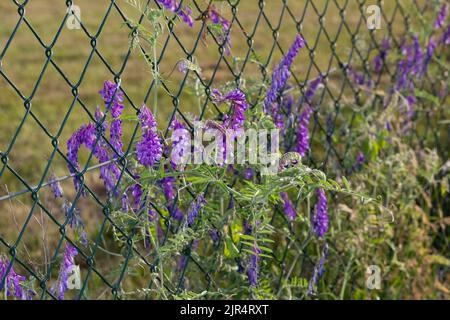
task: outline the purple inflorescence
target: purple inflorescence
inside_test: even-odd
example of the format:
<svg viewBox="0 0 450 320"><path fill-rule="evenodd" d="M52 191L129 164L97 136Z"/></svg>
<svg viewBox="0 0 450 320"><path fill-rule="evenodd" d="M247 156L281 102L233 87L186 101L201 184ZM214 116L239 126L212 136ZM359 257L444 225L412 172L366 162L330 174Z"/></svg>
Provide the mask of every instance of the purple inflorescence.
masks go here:
<svg viewBox="0 0 450 320"><path fill-rule="evenodd" d="M55 198L63 197L63 190L59 181L57 181L55 176L53 175L52 175L49 180L51 189L53 194Z"/></svg>
<svg viewBox="0 0 450 320"><path fill-rule="evenodd" d="M87 239L87 235L85 231L84 224L81 218L80 210L79 209L75 207L72 210L72 204L69 202L65 202L62 207L62 211L63 211L66 217L67 224L75 231L80 235L82 244L86 247L88 243Z"/></svg>
<svg viewBox="0 0 450 320"><path fill-rule="evenodd" d="M307 104L311 105L312 103L312 99L314 96L319 86L322 82L323 81L323 77L322 75L318 75L320 76L318 77L309 83L309 86L305 94L305 99L307 103Z"/></svg>
<svg viewBox="0 0 450 320"><path fill-rule="evenodd" d="M290 221L292 221L296 219L297 213L293 204L289 198L288 194L285 192L284 192L280 194L280 195L283 201L283 205L284 211L287 217Z"/></svg>
<svg viewBox="0 0 450 320"><path fill-rule="evenodd" d="M119 155L123 154L122 147L123 149L122 136L122 120L119 119L122 113L124 107L123 102L123 93L117 84L110 81L104 81L104 87L99 93L102 95L106 108L110 108L113 119L110 126L110 137L111 143L115 150Z"/></svg>
<svg viewBox="0 0 450 320"><path fill-rule="evenodd" d="M249 260L249 264L247 273L250 286L254 287L258 285L259 266L261 250L258 248L256 243L255 243L252 249L253 253L250 257Z"/></svg>
<svg viewBox="0 0 450 320"><path fill-rule="evenodd" d="M443 4L440 10L437 18L435 22L434 27L435 29L439 29L443 27L444 26L448 16L449 9L449 5L450 4L447 3Z"/></svg>
<svg viewBox="0 0 450 320"><path fill-rule="evenodd" d="M105 81L103 89L99 91L108 110L110 110L111 114L114 119L119 118L124 108L123 101L123 93L121 89L120 89L118 85L110 81Z"/></svg>
<svg viewBox="0 0 450 320"><path fill-rule="evenodd" d="M428 66L431 60L438 45L435 40L434 37L431 37L428 42L427 48L425 56L423 60L422 68L420 72L420 76L422 76L427 73Z"/></svg>
<svg viewBox="0 0 450 320"><path fill-rule="evenodd" d="M139 162L143 165L147 167L152 167L161 159L162 153L162 146L161 141L156 131L156 122L150 110L144 105L140 109L139 119L141 126L142 137L136 146L137 158Z"/></svg>
<svg viewBox="0 0 450 320"><path fill-rule="evenodd" d="M320 238L322 238L328 230L328 213L327 200L325 192L323 189L318 188L316 191L318 200L313 213L312 220L313 229L316 235Z"/></svg>
<svg viewBox="0 0 450 320"><path fill-rule="evenodd" d="M13 267L8 260L4 257L0 255L0 291L5 290L5 296L13 296L19 299L26 300L31 300L33 295L36 293L32 290L23 288L23 283L26 279L25 277L20 275L15 272Z"/></svg>
<svg viewBox="0 0 450 320"><path fill-rule="evenodd" d="M299 33L296 37L294 42L286 54L278 65L274 69L272 73L272 78L271 85L266 94L264 102L264 109L266 113L272 110L273 105L276 101L281 92L285 86L290 76L290 68L292 64L294 59L297 55L300 49L305 46L305 42L302 36Z"/></svg>
<svg viewBox="0 0 450 320"><path fill-rule="evenodd" d="M380 51L380 53L373 59L373 63L375 72L380 73L385 62L390 49L391 49L391 46L389 41L388 38L384 38L381 44Z"/></svg>
<svg viewBox="0 0 450 320"><path fill-rule="evenodd" d="M200 193L190 207L188 212L187 215L187 222L188 226L192 227L195 223L196 218L198 217L199 213L203 208L206 203L206 199L204 198L203 193Z"/></svg>
<svg viewBox="0 0 450 320"><path fill-rule="evenodd" d="M175 0L156 0L156 1L167 9L175 13L190 27L192 27L194 22L192 16L192 12L190 8L188 7L183 7Z"/></svg>
<svg viewBox="0 0 450 320"><path fill-rule="evenodd" d="M313 110L309 105L306 105L304 109L299 118L299 124L297 134L296 148L295 151L299 153L301 156L305 156L310 149L309 138L309 126L310 120Z"/></svg>
<svg viewBox="0 0 450 320"><path fill-rule="evenodd" d="M59 276L57 284L57 292L59 300L64 300L65 296L65 293L68 289L69 274L70 274L75 266L74 258L78 253L78 249L69 244L66 244L62 262L59 273Z"/></svg>
<svg viewBox="0 0 450 320"><path fill-rule="evenodd" d="M91 123L79 128L70 138L67 143L68 148L68 152L67 156L69 161L68 166L69 171L74 175L74 184L77 191L81 189L81 180L76 173L79 171L78 156L79 149L83 145L88 149L92 151L94 156L102 163L111 160L103 144L99 142L96 145L97 134L98 134L93 124ZM112 190L115 185L115 180L119 172L117 166L114 164L104 165L100 170L100 176L103 180L108 191Z"/></svg>
<svg viewBox="0 0 450 320"><path fill-rule="evenodd" d="M316 294L315 286L317 285L325 270L324 266L327 258L328 256L328 245L326 242L322 254L322 256L319 262L319 264L314 267L313 274L309 282L308 286L307 295L311 295Z"/></svg>
<svg viewBox="0 0 450 320"><path fill-rule="evenodd" d="M176 193L175 192L175 185L174 187L175 182L175 178L170 176L166 177L165 177L159 181L159 182L161 186L165 197L167 202L172 202L175 198ZM167 166L166 169L167 171Z"/></svg>
<svg viewBox="0 0 450 320"><path fill-rule="evenodd" d="M230 31L231 24L228 20L218 13L218 12L214 6L211 6L210 10L209 11L209 18L212 22L213 23L221 26L222 30L222 34L218 37L218 42L220 43L224 43L225 51L227 55L230 55L231 44Z"/></svg>
<svg viewBox="0 0 450 320"><path fill-rule="evenodd" d="M217 89L213 89L213 100L218 104L225 102L229 102L231 105L231 115L225 115L224 126L227 128L237 130L242 128L245 120L245 112L248 108L248 105L245 94L239 89L235 89L223 96Z"/></svg>
<svg viewBox="0 0 450 320"><path fill-rule="evenodd" d="M133 196L134 200L133 210L136 212L141 209L141 200L143 193L143 192L142 188L140 184L137 183L133 185L129 188ZM139 177L138 177L135 179L139 179Z"/></svg>
<svg viewBox="0 0 450 320"><path fill-rule="evenodd" d="M185 163L184 158L190 155L191 151L191 144L190 133L181 122L176 119L174 119L171 126L172 132L171 134L172 146L170 154L170 159L171 165L174 169L178 169L178 164Z"/></svg>

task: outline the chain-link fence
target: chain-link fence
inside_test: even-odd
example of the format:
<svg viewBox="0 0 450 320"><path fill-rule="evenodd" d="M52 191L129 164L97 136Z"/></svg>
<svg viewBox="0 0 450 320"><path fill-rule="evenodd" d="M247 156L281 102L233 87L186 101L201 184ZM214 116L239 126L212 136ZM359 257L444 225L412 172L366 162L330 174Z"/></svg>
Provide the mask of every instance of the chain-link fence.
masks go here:
<svg viewBox="0 0 450 320"><path fill-rule="evenodd" d="M158 259L132 242L133 235L124 230L112 216L111 203L94 176L103 164L94 164L91 154L85 157L79 176L83 181L88 197L82 198L80 192L70 191L72 175L66 174L67 160L66 141L75 128L88 121L95 122L95 93L104 85L100 79L113 79L124 93L126 114L135 115L142 104L152 105L156 95L159 126L167 138L169 124L176 116L190 125L193 113L199 119L223 119L223 112L208 99L213 89L228 81L241 88L249 78L262 83L269 79L272 66L284 54L297 32L304 36L306 45L292 71L292 90L303 95L308 84L320 74L326 79L316 105L327 104L327 117L314 117L311 134L312 151L306 162L311 167L347 174L354 159L353 140L337 143L336 137L341 137L351 130L357 114L365 111L343 109L344 104L363 105L361 98L365 89L353 80L350 70L371 81L373 93L397 79L397 65L383 64L383 71L374 76L372 60L382 51L382 40L389 40L393 52L400 53L403 39L410 31L412 20L435 9L434 1L367 1L309 0L181 1L181 5L189 5L196 19L193 28L188 28L169 10L165 11L167 26L159 40L157 55L144 44L129 45L140 24L145 24L148 9L162 8L162 1L99 1L94 4L84 1L54 1L54 6L31 0L20 1L13 0L0 3L1 46L0 51L0 118L5 130L1 137L0 202L1 217L0 252L6 254L13 267L34 279L39 299L57 298L51 287L58 272L59 260L66 240L78 248L77 261L82 269L81 286L74 296L81 298L115 298L132 287L137 280L151 291L154 276L158 277ZM166 284L167 291L178 295L186 287L206 290L221 287L213 275L219 261L199 260L195 242L183 251L188 260L177 274L176 285ZM89 249L80 246L67 235L68 222L60 211L61 204L49 199L49 186L56 181L62 182L71 203L69 212L81 207L89 240ZM418 144L436 147L444 158L448 157L448 146L434 125L439 115L424 113L412 136ZM207 21L209 9L213 4L230 23L231 55L227 54L227 38L219 38ZM123 176L130 174L128 158L132 153L139 126L132 122L124 124L127 140L124 155L118 154L116 161ZM289 258L288 249L295 248L303 252L302 265L315 264L302 248L306 242L293 236L288 241L283 255L276 258L284 274L289 272L285 259ZM198 64L203 71L189 70L185 73L171 72L182 59ZM371 4L380 8L380 26L368 27L376 13L367 9ZM425 81L433 94L438 95L442 85L429 78ZM253 107L265 97L261 89L249 103ZM178 229L169 228L174 223L167 217L165 239ZM51 28L39 21L38 13L52 19ZM163 76L155 82L151 72L156 64ZM273 226L281 228L286 222L274 215ZM121 249L114 246L112 237L120 237L124 244ZM384 98L380 95L372 100L368 110ZM197 284L189 283L189 276L194 274ZM113 147L105 134L100 138ZM343 116L346 124L338 122ZM199 97L195 102L190 96Z"/></svg>

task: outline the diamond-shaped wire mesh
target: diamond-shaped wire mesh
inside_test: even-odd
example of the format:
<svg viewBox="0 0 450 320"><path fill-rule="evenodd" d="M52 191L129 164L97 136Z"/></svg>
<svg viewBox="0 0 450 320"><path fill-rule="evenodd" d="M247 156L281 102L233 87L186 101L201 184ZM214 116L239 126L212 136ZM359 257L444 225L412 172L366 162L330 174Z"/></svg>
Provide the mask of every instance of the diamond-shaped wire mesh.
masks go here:
<svg viewBox="0 0 450 320"><path fill-rule="evenodd" d="M342 134L337 120L344 99L360 106L361 90L349 78L346 66L351 65L370 78L371 59L380 51L381 40L387 36L398 53L402 39L410 29L410 18L402 1L274 0L255 0L214 2L231 22L231 37L234 47L232 56L227 55L223 42L202 22L212 1L187 0L197 20L193 29L188 29L166 10L168 27L160 41L157 62L162 74L169 74L178 60L196 58L203 69L202 75L193 71L164 78L157 86L150 73L150 68L155 62L145 46L140 46L150 65L129 46L129 36L137 28L128 20L132 15L138 23L145 23L144 15L133 13L127 1L57 1L52 8L41 1L21 1L11 0L0 3L0 97L1 117L8 117L12 125L2 133L0 179L9 189L0 194L1 223L15 226L0 235L0 251L6 253L15 266L22 269L36 280L40 299L56 298L49 288L58 270L58 259L65 240L75 245L66 232L67 222L58 210L58 205L47 200L50 174L55 173L69 188L70 180L66 175L67 152L65 143L70 135L80 124L95 121L94 112L103 80L110 79L119 83L125 97L126 114L134 115L142 104L151 105L156 91L158 98L158 118L160 129L167 135L168 125L175 116L188 122L187 113L195 114L198 118L221 119L223 113L206 98L199 105L188 97L188 83L193 77L199 90L208 96L214 88L227 81L234 81L238 87L247 79L263 82L269 77L271 68L286 51L297 31L303 35L307 43L292 71L294 88L303 94L308 82L321 74L326 78L325 87L318 99L318 105L327 102L329 115L327 123L323 123L316 117L311 131L312 149L322 150L308 157L307 164L316 168L326 168L332 158L340 167L335 169L344 172L351 158L352 141L337 146L332 137ZM88 194L85 199L77 192L69 193L73 207L83 207L91 245L88 250L77 245L83 278L79 298L117 298L122 286L131 286L137 275L127 273L131 257L138 257L149 289L158 263L133 244L131 235L121 229L111 216L109 199L94 177L98 168L92 160L92 154L86 155L80 174ZM192 253L196 247L192 244L185 252L189 257L189 262L179 273L178 287L166 287L169 292L179 292L185 285L190 272L202 272L205 278L190 286L199 291L220 286L219 280L211 277L218 261L205 259L200 263ZM125 154L117 159L122 175L127 175L127 159L132 153L139 126L126 123ZM431 139L441 153L448 154L430 125L432 115L426 115L424 126L414 134L420 144ZM368 30L366 8L374 3L382 7L382 30ZM73 3L82 7L81 30L69 30L66 26ZM105 248L111 240L112 226L125 243L120 255L109 255ZM375 89L381 84L394 81L397 71L386 65L383 73L373 79ZM430 1L406 1L420 12L426 12ZM346 130L351 131L356 111L345 114ZM52 249L36 248L36 243L49 241L45 237L53 238ZM157 1L147 0L141 3L150 8L161 7ZM302 244L293 236L286 249ZM274 216L273 226L281 226L285 221ZM261 90L257 99L249 102L254 106L264 98ZM437 89L432 79L427 79L435 93ZM277 262L284 266L285 255ZM96 292L87 292L90 287L98 288ZM304 253L303 262L311 259ZM168 219L164 223L169 227L172 222ZM44 22L51 17L53 23ZM44 263L39 261L44 254ZM109 137L101 136L107 142Z"/></svg>

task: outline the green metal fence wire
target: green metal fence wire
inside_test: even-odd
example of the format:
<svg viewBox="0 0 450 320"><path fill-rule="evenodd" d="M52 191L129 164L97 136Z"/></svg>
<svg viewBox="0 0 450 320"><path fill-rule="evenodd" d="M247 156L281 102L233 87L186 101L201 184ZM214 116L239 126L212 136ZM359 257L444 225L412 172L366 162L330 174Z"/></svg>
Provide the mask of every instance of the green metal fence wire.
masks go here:
<svg viewBox="0 0 450 320"><path fill-rule="evenodd" d="M123 8L125 1L103 0L107 7L96 32L92 33L83 23L83 18L79 22L84 35L92 47L77 81L71 81L54 57L54 49L71 14L75 1L65 1L67 10L52 41L46 42L27 17L27 8L32 0L19 1L11 0L17 10L17 21L0 53L0 76L15 93L26 112L5 150L1 150L0 180L8 171L21 184L21 189L0 197L0 202L28 194L31 202L29 213L15 241L9 241L0 234L0 251L7 253L12 265L17 265L34 278L40 290L39 299L56 299L55 294L50 290L49 281L58 266L57 259L65 240L77 248L86 268L78 298L87 298L88 281L95 275L99 280L99 286L110 292L112 298L120 298L120 289L128 268L131 257L138 257L152 274L157 270L157 263L151 263L146 253L141 252L133 243L132 235L121 229L111 217L111 199L103 200L96 190L84 183L85 174L106 164L92 165L92 153L78 174L90 199L102 210L103 215L89 254L77 246L66 234L67 222L61 224L38 194L51 183L48 178L52 163L59 157L68 162L62 132L71 119L76 104L81 105L83 112L100 127L104 119L97 123L85 100L81 98L80 89L94 58L98 58L124 93L126 104L137 112L140 105L133 100L127 91L134 84L122 82L122 78L132 53L132 48L128 49L119 68L114 68L103 54L99 46L100 36L108 24L108 19L113 13L118 14L132 35L138 28L128 20ZM313 141L317 135L325 138L325 150L323 159L308 158L309 166L321 168L326 167L330 157L336 158L344 171L352 145L350 140L341 150L333 142L333 136L340 134L336 129L336 118L340 114L344 93L350 91L350 98L359 104L362 91L349 78L346 69L348 65L360 65L365 76L370 77L370 57L380 51L380 38L376 32L382 32L399 51L401 40L410 28L410 18L401 0L394 0L389 14L382 11L383 30L368 32L367 48L363 51L357 46L358 36L362 31L367 31L367 16L365 11L369 1L359 0L335 1L293 0L300 2L303 8L300 15L292 9L292 0L269 0L279 3L279 18L273 22L266 10L267 1L253 1L252 9L256 16L255 25L248 30L238 13L244 0L228 0L220 3L229 7L231 14L231 32L242 36L243 41L234 44L245 48L244 60L239 68L235 68L231 59L225 52L225 40L218 39L207 24L200 19L201 29L195 38L192 48L187 48L175 30L176 17L166 12L168 29L156 62L144 46L140 48L152 66L163 63L170 44L174 43L180 48L184 58L192 61L201 44L205 32L213 39L218 53L218 59L212 67L211 77L208 81L195 71L187 71L176 90L163 79L149 84L143 102L147 103L158 86L171 101L172 111L166 125L175 117L182 117L189 125L189 120L180 108L181 97L186 88L188 77L194 75L207 98L216 84L220 65L239 87L252 57L259 56L262 50L268 55L259 67L263 82L270 75L268 71L276 55L284 54L285 48L279 41L281 29L288 22L295 25L297 32L303 32L306 14L317 17L316 38L308 41L302 64L307 66L304 81L293 72L293 81L302 95L308 82L312 80L315 74L321 74L327 79L334 77L340 87L331 88L327 81L319 99L319 106L324 100L331 101L335 114L327 125L321 124L316 116L311 134ZM46 57L42 68L30 94L25 94L3 68L2 63L20 29L28 29ZM33 184L10 164L9 156L16 145L18 135L27 122L35 122L53 147L43 174L37 184ZM60 237L56 248L44 273L39 272L22 257L18 250L28 226L38 210L42 211L60 232ZM59 74L61 79L70 90L73 97L63 121L55 135L51 133L33 109L36 92L51 67ZM105 276L96 263L96 257L101 248L108 225L114 226L127 243L116 279L112 281ZM211 274L216 265L204 266L190 253L196 249L192 243L185 253L190 258L180 274L177 287L165 286L168 291L175 294L183 290L188 264L194 264L204 275L206 291L216 285ZM116 188L127 174L131 176L127 165L138 130L137 124L132 132L127 150L121 155L116 152L116 160L121 172ZM292 232L283 256L275 259L283 267L288 250L293 247L298 247L301 262L311 262L304 249L307 242L296 238ZM419 141L424 141L435 134L435 146L444 154L449 152L440 146L439 138L430 126L431 121L427 116L426 130L415 133ZM214 1L191 0L190 4L195 16L206 18L208 6ZM319 49L319 39L326 39L330 54L324 69L316 61ZM254 44L258 29L264 23L273 33L265 35L266 46L259 50ZM325 16L330 7L337 8L338 17L331 31L325 26ZM347 55L343 57L336 49L343 34L350 38ZM352 17L352 23L348 23L348 7L357 2L359 17ZM407 6L414 6L420 12L425 12L431 4L428 0L423 5L414 0ZM212 103L206 98L198 116L201 120ZM385 64L385 74L394 81L397 71ZM356 117L354 112L346 115L349 131ZM156 8L161 6L156 0L146 0L145 7ZM170 219L164 218L167 229L164 239L173 231ZM72 203L71 211L75 210L81 195L78 191ZM106 136L102 135L97 137L97 143L104 140L113 149ZM1 212L1 224L10 223L4 212ZM380 74L373 80L376 89L382 81ZM263 99L262 89L258 99L250 102L253 106ZM274 223L279 223L283 215L274 215ZM438 91L432 79L428 79L433 91ZM72 177L72 175L58 177L58 182ZM379 0L371 2L383 7L383 2ZM141 13L138 24L146 18ZM215 108L214 112L221 118L219 109ZM189 190L194 200L197 194ZM149 280L148 289L153 285ZM164 131L167 137L169 128Z"/></svg>

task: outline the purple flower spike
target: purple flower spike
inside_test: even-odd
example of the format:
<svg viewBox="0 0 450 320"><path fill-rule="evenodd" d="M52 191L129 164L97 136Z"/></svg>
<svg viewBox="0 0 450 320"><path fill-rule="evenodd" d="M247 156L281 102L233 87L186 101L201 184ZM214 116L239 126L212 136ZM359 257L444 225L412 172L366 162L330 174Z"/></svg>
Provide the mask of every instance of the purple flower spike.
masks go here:
<svg viewBox="0 0 450 320"><path fill-rule="evenodd" d="M292 221L296 219L297 213L293 204L289 198L288 194L285 192L284 192L280 194L280 195L283 201L283 205L284 211L287 217L290 221Z"/></svg>
<svg viewBox="0 0 450 320"><path fill-rule="evenodd" d="M328 214L327 199L324 190L320 188L316 190L318 201L315 207L314 212L312 217L312 221L313 229L315 233L319 238L323 238L323 237L328 230Z"/></svg>
<svg viewBox="0 0 450 320"><path fill-rule="evenodd" d="M222 33L218 38L218 42L220 43L224 43L225 49L226 54L229 55L231 54L230 49L231 49L231 45L230 30L231 24L228 20L218 13L218 12L215 7L216 6L211 6L210 10L209 11L209 18L212 22L212 23L220 25L222 29Z"/></svg>
<svg viewBox="0 0 450 320"><path fill-rule="evenodd" d="M78 249L69 244L66 244L62 262L59 273L59 276L57 285L58 299L63 301L65 298L65 293L68 289L68 284L69 272L70 274L75 266L74 258L78 253Z"/></svg>
<svg viewBox="0 0 450 320"><path fill-rule="evenodd" d="M244 113L248 109L248 105L245 94L239 89L232 90L232 91L225 95L223 95L216 89L214 89L212 99L218 104L225 102L229 102L231 105L231 115L225 115L224 125L226 128L230 128L235 130L242 129L243 125L246 118Z"/></svg>
<svg viewBox="0 0 450 320"><path fill-rule="evenodd" d="M259 266L261 250L258 248L256 243L255 243L253 248L253 253L250 257L249 265L248 268L248 273L247 271L250 286L254 287L258 285Z"/></svg>
<svg viewBox="0 0 450 320"><path fill-rule="evenodd" d="M155 0L161 5L168 10L172 11L172 12L177 14L189 27L192 27L194 22L192 16L191 18L192 13L191 9L187 7L183 7L175 0Z"/></svg>
<svg viewBox="0 0 450 320"><path fill-rule="evenodd" d="M448 16L449 9L449 5L448 3L444 3L439 12L438 16L435 22L434 27L435 29L439 29L443 27L444 26Z"/></svg>
<svg viewBox="0 0 450 320"><path fill-rule="evenodd" d="M163 192L167 202L171 202L175 199L175 195L176 195L174 186L175 182L175 178L173 177L164 177L161 181L160 179L160 184L163 190Z"/></svg>
<svg viewBox="0 0 450 320"><path fill-rule="evenodd" d="M51 189L53 194L55 198L63 197L63 190L59 181L57 181L55 176L53 175L52 175L49 182L50 182Z"/></svg>
<svg viewBox="0 0 450 320"><path fill-rule="evenodd" d="M308 89L305 94L305 98L306 102L310 105L312 104L312 99L314 96L319 86L322 82L323 81L323 77L321 74L320 76L309 83L309 85Z"/></svg>
<svg viewBox="0 0 450 320"><path fill-rule="evenodd" d="M312 109L309 105L306 105L304 110L300 116L299 120L299 124L297 134L297 140L296 149L295 151L299 153L302 157L306 155L310 148L309 137L309 128L310 118L312 114L313 110Z"/></svg>
<svg viewBox="0 0 450 320"><path fill-rule="evenodd" d="M204 198L203 193L200 193L196 199L192 204L187 214L187 220L188 226L192 227L195 223L196 218L198 217L199 213L203 208L206 203L206 199Z"/></svg>
<svg viewBox="0 0 450 320"><path fill-rule="evenodd" d="M299 33L296 37L294 42L286 54L281 61L278 66L275 67L272 73L272 78L271 85L266 94L264 102L264 109L267 114L272 108L272 105L275 103L281 92L285 86L290 76L290 68L292 64L294 59L298 54L299 50L305 46L305 42L302 36Z"/></svg>
<svg viewBox="0 0 450 320"><path fill-rule="evenodd" d="M110 81L105 81L103 89L99 92L101 95L107 108L109 108L114 119L118 118L121 114L123 109L123 93L121 89L120 89L118 85Z"/></svg>
<svg viewBox="0 0 450 320"><path fill-rule="evenodd" d="M148 108L144 104L140 110L139 119L141 126L142 137L140 141L136 145L137 156L138 162L147 167L152 167L161 159L162 153L162 146L161 141L157 134L156 129L156 122L152 114Z"/></svg>
<svg viewBox="0 0 450 320"><path fill-rule="evenodd" d="M326 242L322 254L322 256L319 262L319 264L314 267L313 274L309 282L308 286L307 295L315 295L316 293L315 287L318 283L321 278L322 277L325 270L324 266L328 256L328 245Z"/></svg>
<svg viewBox="0 0 450 320"><path fill-rule="evenodd" d="M31 300L32 296L36 294L33 290L29 289L27 290L23 288L23 283L26 279L25 277L20 275L15 272L13 267L8 259L0 255L0 290L1 292L4 288L6 296L13 296L18 299L27 300ZM7 272L8 267L9 271Z"/></svg>
<svg viewBox="0 0 450 320"><path fill-rule="evenodd" d="M379 55L376 56L373 61L375 72L380 73L382 70L383 64L386 61L388 53L391 48L391 46L388 38L384 38L381 45Z"/></svg>

